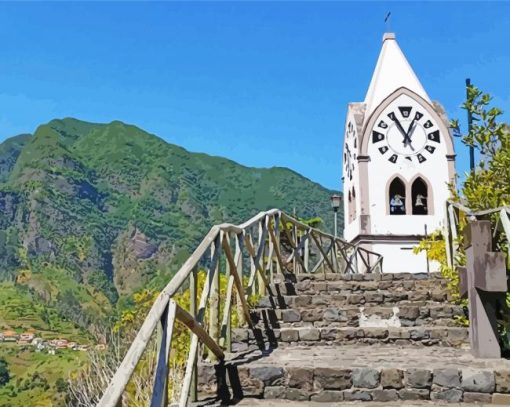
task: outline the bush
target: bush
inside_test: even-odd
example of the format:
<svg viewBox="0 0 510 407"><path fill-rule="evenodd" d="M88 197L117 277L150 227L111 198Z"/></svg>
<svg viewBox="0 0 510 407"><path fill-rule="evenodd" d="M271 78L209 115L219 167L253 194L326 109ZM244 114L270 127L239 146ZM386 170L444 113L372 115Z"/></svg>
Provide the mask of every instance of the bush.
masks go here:
<svg viewBox="0 0 510 407"><path fill-rule="evenodd" d="M10 378L10 373L8 365L4 358L0 358L0 386L2 387L6 385L9 382Z"/></svg>

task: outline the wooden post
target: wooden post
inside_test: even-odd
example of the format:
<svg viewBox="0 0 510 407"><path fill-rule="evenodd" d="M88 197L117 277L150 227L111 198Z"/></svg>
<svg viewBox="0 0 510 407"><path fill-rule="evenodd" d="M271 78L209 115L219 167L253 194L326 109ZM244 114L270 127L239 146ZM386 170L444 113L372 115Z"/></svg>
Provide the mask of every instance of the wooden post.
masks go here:
<svg viewBox="0 0 510 407"><path fill-rule="evenodd" d="M228 261L226 261L225 266L225 273L227 284L226 296L228 304L226 303L223 311L226 316L226 328L224 346L227 352L231 352L231 308L232 298L233 280L233 276L231 279L231 273L235 273L237 270L231 270L230 265ZM228 233L225 238L229 247L230 247L230 237Z"/></svg>
<svg viewBox="0 0 510 407"><path fill-rule="evenodd" d="M222 233L220 232L215 238L211 246L214 247L212 260L210 264L202 292L199 305L197 310L196 323L201 326L203 323L205 316L205 311L210 295L214 277L212 274L217 267L221 251L221 239ZM194 332L191 342L187 361L185 374L181 388L181 392L179 404L180 407L185 407L188 401L192 378L194 365L197 357L199 339L196 332Z"/></svg>
<svg viewBox="0 0 510 407"><path fill-rule="evenodd" d="M277 255L278 255L278 252L281 252L280 239L280 220L281 218L279 214L275 214L274 219L274 225L275 243ZM280 256L278 259L277 257L276 268L276 273L280 275L283 271L280 264L281 258Z"/></svg>
<svg viewBox="0 0 510 407"><path fill-rule="evenodd" d="M444 214L445 224L443 233L446 246L446 254L447 264L449 267L453 267L452 255L451 251L450 232L449 212L448 209L450 203L447 201L445 205L444 212Z"/></svg>
<svg viewBox="0 0 510 407"><path fill-rule="evenodd" d="M242 254L243 236L242 234L237 234L235 241L235 262L239 279L242 285L243 283L243 258ZM239 290L237 290L237 309L239 322L240 326L245 326L246 320L244 316L244 312L242 303L241 294Z"/></svg>
<svg viewBox="0 0 510 407"><path fill-rule="evenodd" d="M273 239L269 238L268 245L269 249L268 250L268 262L267 267L269 274L269 282L272 283L274 282L273 260L274 252L274 243ZM272 230L273 226L269 223L271 223L271 217L268 217L267 224L268 231ZM274 216L273 219L274 221Z"/></svg>
<svg viewBox="0 0 510 407"><path fill-rule="evenodd" d="M448 212L452 244L451 245L451 257L452 265L455 266L455 264L458 248L458 236L457 232L458 220L455 215L455 209L453 205L448 206Z"/></svg>
<svg viewBox="0 0 510 407"><path fill-rule="evenodd" d="M335 238L332 238L331 241L331 247L332 263L334 270L332 270L336 273L338 273L338 260L337 256L336 243Z"/></svg>
<svg viewBox="0 0 510 407"><path fill-rule="evenodd" d="M219 326L220 323L219 319L220 297L220 261L218 261L214 269L210 271L214 273L212 280L209 304L209 334L213 340L217 343L219 342L220 331ZM216 362L217 360L213 353L208 352L208 360L211 362ZM215 244L211 244L211 260L215 249ZM221 236L224 232L220 232ZM222 235L220 239L220 243L221 241Z"/></svg>
<svg viewBox="0 0 510 407"><path fill-rule="evenodd" d="M249 284L250 290L247 295L252 295L256 293L257 271L255 264L255 260L251 253L250 254L250 279ZM252 236L251 231L246 237L246 243L250 242L250 243L253 247L252 240Z"/></svg>
<svg viewBox="0 0 510 407"><path fill-rule="evenodd" d="M195 266L190 274L190 313L194 319L197 317L197 286L198 282L197 277L198 277L197 270L197 266ZM193 367L190 389L190 400L193 402L197 401L198 393L197 363L198 359L198 355L196 355ZM190 332L190 341L193 336L193 332Z"/></svg>
<svg viewBox="0 0 510 407"><path fill-rule="evenodd" d="M304 266L307 273L309 270L309 265L310 249L309 245L310 237L310 233L311 233L308 229L308 234L304 244Z"/></svg>
<svg viewBox="0 0 510 407"><path fill-rule="evenodd" d="M471 350L474 356L482 358L501 358L501 350L499 345L496 312L498 303L504 303L507 286L505 257L503 253L497 252L491 252L492 246L492 237L490 221L474 221L466 226L464 239L467 261L467 293L469 301L470 333Z"/></svg>
<svg viewBox="0 0 510 407"><path fill-rule="evenodd" d="M292 224L292 230L291 234L292 238L292 241L295 242L295 246L293 250L294 251L293 262L293 272L296 277L299 273L297 261L297 257L299 254L297 248L299 244L295 226L296 225Z"/></svg>
<svg viewBox="0 0 510 407"><path fill-rule="evenodd" d="M161 328L158 327L158 358L157 362L150 407L166 407L168 404L168 366L174 322L176 315L176 303L172 300L170 300L165 311L162 315L160 321Z"/></svg>
<svg viewBox="0 0 510 407"><path fill-rule="evenodd" d="M265 243L266 245L265 239L266 233L264 233L265 228L267 228L267 224L264 226L262 222L267 223L267 217L264 217L259 223L258 243L257 254L262 250L262 255L260 256L259 265L260 263L259 273L257 277L258 285L258 293L261 297L266 295L266 287L264 283L264 276L260 275L261 273L265 273L264 259L265 249Z"/></svg>

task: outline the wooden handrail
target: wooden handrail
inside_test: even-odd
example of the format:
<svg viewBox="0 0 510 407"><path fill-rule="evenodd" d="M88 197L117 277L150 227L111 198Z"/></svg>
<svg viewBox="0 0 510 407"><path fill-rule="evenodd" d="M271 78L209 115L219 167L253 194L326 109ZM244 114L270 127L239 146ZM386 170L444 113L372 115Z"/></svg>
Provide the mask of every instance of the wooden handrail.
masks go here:
<svg viewBox="0 0 510 407"><path fill-rule="evenodd" d="M277 209L261 212L239 225L224 223L212 227L191 255L183 264L156 299L129 349L98 404L99 407L112 407L117 406L135 368L158 326L158 356L151 406L161 406L167 403L166 394L168 386L168 358L170 353L174 319L181 321L192 333L184 378L182 383L179 406L184 407L188 400L188 395L197 393L192 386L195 382L197 357L200 343L204 344L220 361L224 358L224 350L228 345L231 312L238 311L240 320L253 329L248 298L258 288L259 295L267 292L272 296L271 287L274 276L274 268L280 273L315 272L320 267L325 273L327 268L332 272L348 273L357 272L381 272L382 256L305 224ZM228 267L228 287L223 309L224 314L220 322L217 280L220 266ZM194 296L190 298L191 314L176 304L172 298L188 282ZM206 277L198 306L196 304L196 271L204 261L207 265ZM250 260L252 267L246 292L241 275L243 259ZM207 306L214 316L209 322L209 334L204 323ZM364 255L363 261L364 267L358 270L355 258L359 255ZM230 246L230 237L235 237L236 250L234 255ZM282 241L290 245L292 252L288 257L288 246L283 246ZM238 307L232 307L233 298L238 298ZM376 257L372 267L370 256ZM212 260L207 256L212 249ZM216 299L211 304L210 295ZM220 262L222 255L226 261ZM289 230L287 224L293 225Z"/></svg>

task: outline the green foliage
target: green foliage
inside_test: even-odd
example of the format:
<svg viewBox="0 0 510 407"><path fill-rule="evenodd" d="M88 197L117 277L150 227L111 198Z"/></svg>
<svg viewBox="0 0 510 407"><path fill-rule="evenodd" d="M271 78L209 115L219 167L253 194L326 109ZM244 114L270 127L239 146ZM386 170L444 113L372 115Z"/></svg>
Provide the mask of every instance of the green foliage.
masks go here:
<svg viewBox="0 0 510 407"><path fill-rule="evenodd" d="M452 190L453 199L462 203L474 211L497 208L509 204L510 192L510 130L508 125L498 122L502 112L499 108L491 106L492 97L471 84L468 88L468 96L462 107L471 113L473 118L472 128L463 139L464 144L472 147L479 151L481 157L476 171L468 173L460 191ZM460 303L458 284L458 272L447 266L445 243L440 239L440 232L434 232L429 239L422 241L415 251L416 253L427 249L427 255L440 263L443 276L447 279L450 292L454 300ZM507 252L508 248L507 237L495 232L495 250ZM462 233L460 233L456 243L459 249L455 263L461 265L465 264L465 254L463 250ZM459 230L463 230L467 222L462 211L459 221ZM459 120L453 120L450 124L452 128L459 130ZM501 321L502 332L507 332L507 325L506 321ZM497 215L492 215L491 219L495 225ZM507 302L510 298L507 293ZM464 325L468 322L463 320Z"/></svg>
<svg viewBox="0 0 510 407"><path fill-rule="evenodd" d="M460 193L467 206L474 210L480 210L500 207L509 204L510 190L510 133L508 125L497 122L502 112L499 108L490 106L492 98L489 94L483 92L474 86L469 86L468 91L468 97L462 108L473 113L473 119L472 130L462 139L466 145L473 147L481 153L478 169L467 176ZM450 125L454 128L459 128L458 120L454 120Z"/></svg>
<svg viewBox="0 0 510 407"><path fill-rule="evenodd" d="M460 305L467 306L467 300L460 298L459 285L460 281L458 272L452 267L448 266L446 252L446 246L442 234L440 230L436 230L426 238L421 241L413 250L415 254L422 252L426 253L428 259L439 263L440 267L440 273L447 283L447 289L451 300ZM456 316L455 318L460 325L467 326L469 325L469 320L464 316ZM463 264L462 260L457 259L461 262L457 264Z"/></svg>
<svg viewBox="0 0 510 407"><path fill-rule="evenodd" d="M8 365L4 358L0 358L0 387L5 385L9 382L10 378L10 373Z"/></svg>
<svg viewBox="0 0 510 407"><path fill-rule="evenodd" d="M74 324L93 332L100 331L126 307L141 307L145 297L150 305L151 294L133 300L132 294L148 289L150 294L161 290L194 249L213 224L224 222L239 223L261 211L277 207L303 218L331 219L330 198L332 192L286 168L248 168L223 158L188 152L140 129L117 121L107 124L89 123L73 119L52 120L39 127L33 135L17 137L0 143L0 287L8 287L4 294L0 288L0 319L9 327L31 328L53 337L62 333L70 339L90 338ZM16 397L28 397L28 389ZM183 291L180 301L186 303L186 295ZM324 229L333 229L327 222ZM33 391L44 391L40 386ZM317 219L309 225L317 225Z"/></svg>
<svg viewBox="0 0 510 407"><path fill-rule="evenodd" d="M61 407L65 406L65 393L57 392L57 383L59 379L67 378L70 372L80 368L85 363L86 353L69 350L60 350L55 356L44 352L34 352L29 346L21 347L16 344L4 344L0 348L0 358L4 358L8 363L11 375L11 379L8 384L0 388L0 405L11 406L44 406Z"/></svg>
<svg viewBox="0 0 510 407"><path fill-rule="evenodd" d="M55 383L55 387L56 391L60 393L64 393L67 392L68 388L68 384L66 380L65 380L61 377L59 377Z"/></svg>
<svg viewBox="0 0 510 407"><path fill-rule="evenodd" d="M290 170L283 168L258 169L245 167L223 158L188 152L140 129L117 121L107 124L95 124L72 119L55 120L39 127L33 136L22 138L22 143L9 139L0 145L0 159L3 151L16 151L0 179L0 198L12 202L8 216L0 215L0 231L9 230L9 235L0 234L0 265L4 267L0 280L21 276L20 283L37 287L37 293L58 302L71 300L70 290L80 303L79 295L70 287L74 282L93 294L101 291L100 300L106 296L112 306L122 296L127 296L145 287L161 289L193 250L212 225L225 221L236 223L246 220L260 211L278 207L290 213L296 208L296 216L307 218L330 218L329 198L332 192ZM157 249L151 256L145 258L139 242L133 240L133 232ZM44 281L50 269L63 278L62 283L56 279ZM81 311L77 320L86 324Z"/></svg>

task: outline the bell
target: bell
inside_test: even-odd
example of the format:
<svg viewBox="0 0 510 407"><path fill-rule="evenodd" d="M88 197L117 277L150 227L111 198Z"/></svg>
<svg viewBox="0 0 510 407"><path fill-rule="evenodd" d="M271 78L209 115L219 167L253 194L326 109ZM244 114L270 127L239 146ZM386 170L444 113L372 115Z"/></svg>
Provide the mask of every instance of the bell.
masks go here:
<svg viewBox="0 0 510 407"><path fill-rule="evenodd" d="M418 194L416 198L415 206L417 207L421 207L424 206L424 202L422 201L426 198L423 195L419 194Z"/></svg>

